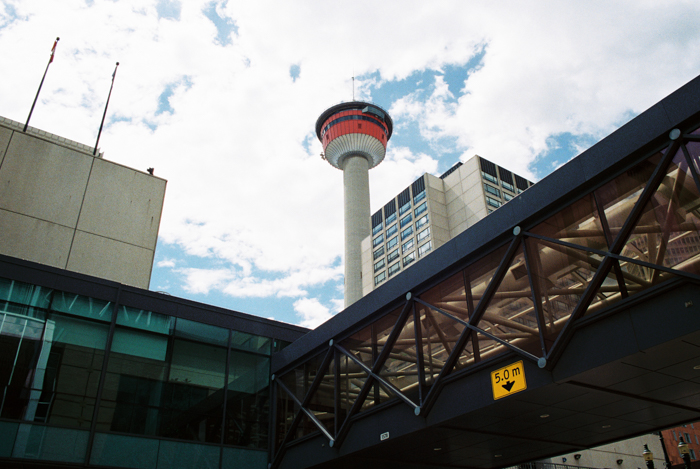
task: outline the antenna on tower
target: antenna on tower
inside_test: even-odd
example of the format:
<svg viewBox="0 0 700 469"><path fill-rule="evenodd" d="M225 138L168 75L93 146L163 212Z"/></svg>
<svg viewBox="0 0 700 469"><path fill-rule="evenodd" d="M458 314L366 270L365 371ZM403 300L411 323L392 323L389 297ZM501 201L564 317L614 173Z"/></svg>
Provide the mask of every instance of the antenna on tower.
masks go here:
<svg viewBox="0 0 700 469"><path fill-rule="evenodd" d="M355 88L354 83L355 81L354 72L353 70L352 85L352 91L353 101L355 101Z"/></svg>

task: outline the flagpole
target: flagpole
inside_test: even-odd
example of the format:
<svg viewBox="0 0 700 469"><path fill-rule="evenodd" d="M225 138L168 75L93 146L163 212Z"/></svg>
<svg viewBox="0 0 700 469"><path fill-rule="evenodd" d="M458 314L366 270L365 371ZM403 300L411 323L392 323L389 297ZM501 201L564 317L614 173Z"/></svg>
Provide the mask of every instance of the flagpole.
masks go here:
<svg viewBox="0 0 700 469"><path fill-rule="evenodd" d="M92 155L96 155L97 150L100 137L103 127L112 90L118 66L119 66L119 62L116 62L115 70L113 72L111 85L104 111L96 142L94 150Z"/></svg>
<svg viewBox="0 0 700 469"><path fill-rule="evenodd" d="M28 125L31 117L45 78L49 67L53 60L57 44L60 39L61 38L57 37L51 50L51 55L48 63L47 64L46 68L41 81L36 95L33 103L30 110L27 120L23 129L23 133L27 131Z"/></svg>

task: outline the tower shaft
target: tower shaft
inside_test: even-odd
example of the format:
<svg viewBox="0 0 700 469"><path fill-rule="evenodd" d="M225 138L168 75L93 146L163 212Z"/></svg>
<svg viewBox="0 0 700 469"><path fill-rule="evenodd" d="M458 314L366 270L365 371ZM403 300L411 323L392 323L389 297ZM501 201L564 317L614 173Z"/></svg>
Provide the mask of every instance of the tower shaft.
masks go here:
<svg viewBox="0 0 700 469"><path fill-rule="evenodd" d="M323 112L316 122L316 134L323 146L325 160L334 167L344 171L344 218L345 258L344 302L347 307L362 298L362 277L361 244L364 239L371 235L368 170L380 164L385 155L387 143L392 134L393 122L387 113L377 105L359 101L337 104Z"/></svg>
<svg viewBox="0 0 700 469"><path fill-rule="evenodd" d="M371 232L369 219L370 215L369 182L368 174L369 168L368 160L364 156L358 155L352 155L345 158L343 166L344 194L344 212L345 264L344 302L346 307L358 300L362 297L362 279L361 246L362 240L369 236Z"/></svg>

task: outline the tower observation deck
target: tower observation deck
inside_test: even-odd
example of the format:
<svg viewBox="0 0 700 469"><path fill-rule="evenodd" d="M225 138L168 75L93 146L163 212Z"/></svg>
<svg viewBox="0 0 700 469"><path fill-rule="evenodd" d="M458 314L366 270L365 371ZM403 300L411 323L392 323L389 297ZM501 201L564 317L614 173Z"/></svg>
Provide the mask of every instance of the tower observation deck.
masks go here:
<svg viewBox="0 0 700 469"><path fill-rule="evenodd" d="M361 241L372 233L369 222L370 215L368 170L378 165L384 159L387 143L393 131L393 123L388 113L376 105L359 101L353 101L335 105L323 112L316 122L316 133L323 146L325 158L331 165L343 171L344 189L344 208L345 276L344 295L346 307L362 297L361 260Z"/></svg>

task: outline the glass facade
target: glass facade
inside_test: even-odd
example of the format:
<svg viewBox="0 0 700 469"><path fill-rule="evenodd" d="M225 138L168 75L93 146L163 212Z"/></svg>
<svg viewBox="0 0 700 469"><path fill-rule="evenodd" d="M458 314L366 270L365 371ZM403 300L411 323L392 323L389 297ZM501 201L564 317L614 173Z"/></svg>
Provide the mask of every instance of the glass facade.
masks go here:
<svg viewBox="0 0 700 469"><path fill-rule="evenodd" d="M267 468L270 410L270 356L287 342L93 298L12 280L0 278L0 384L2 391L0 406L0 457L137 468L210 467L242 467L240 461L251 461L246 467Z"/></svg>

